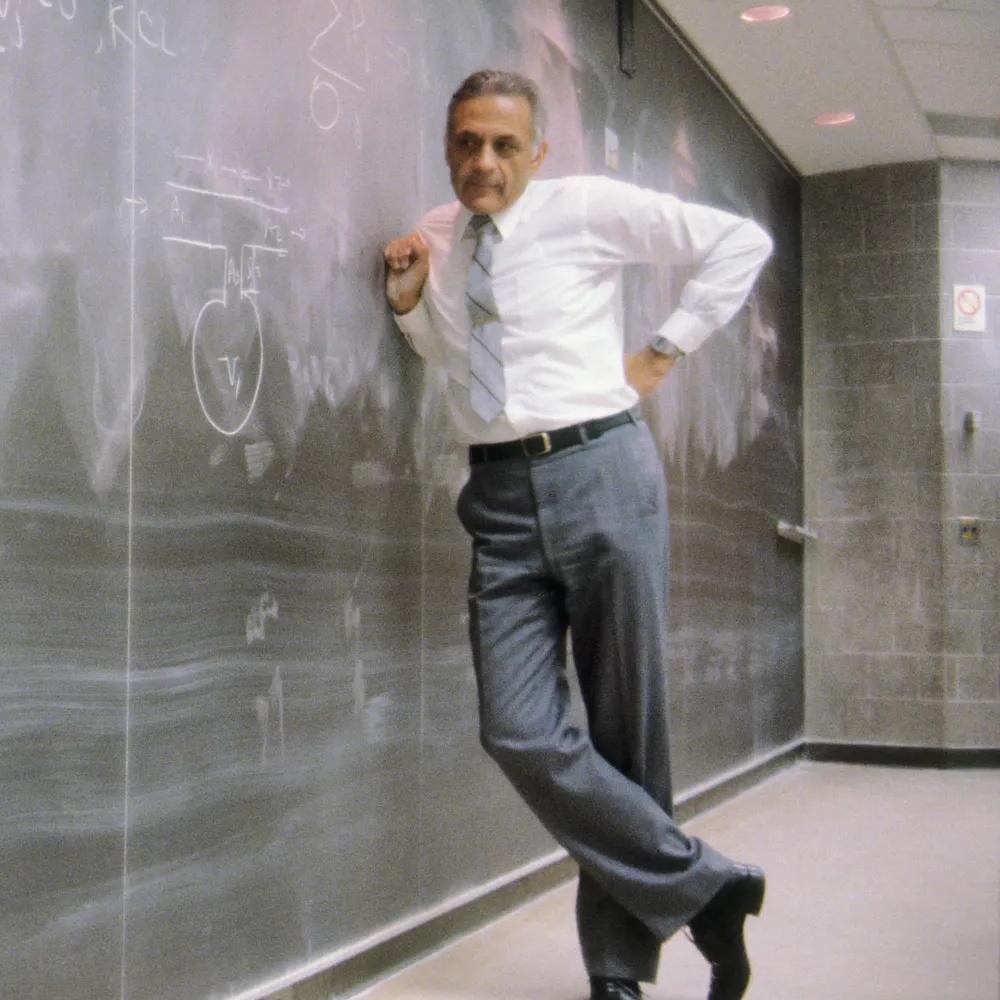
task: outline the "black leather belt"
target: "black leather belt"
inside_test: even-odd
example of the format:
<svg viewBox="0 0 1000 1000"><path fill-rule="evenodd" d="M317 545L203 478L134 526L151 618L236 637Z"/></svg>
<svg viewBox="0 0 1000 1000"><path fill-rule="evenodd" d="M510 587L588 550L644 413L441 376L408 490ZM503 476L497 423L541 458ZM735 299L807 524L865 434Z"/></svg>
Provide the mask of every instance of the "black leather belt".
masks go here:
<svg viewBox="0 0 1000 1000"><path fill-rule="evenodd" d="M518 457L537 458L552 454L568 447L583 444L596 439L609 430L627 423L636 422L629 411L622 411L609 416L511 441L493 444L473 445L469 447L469 463L476 464L505 460Z"/></svg>

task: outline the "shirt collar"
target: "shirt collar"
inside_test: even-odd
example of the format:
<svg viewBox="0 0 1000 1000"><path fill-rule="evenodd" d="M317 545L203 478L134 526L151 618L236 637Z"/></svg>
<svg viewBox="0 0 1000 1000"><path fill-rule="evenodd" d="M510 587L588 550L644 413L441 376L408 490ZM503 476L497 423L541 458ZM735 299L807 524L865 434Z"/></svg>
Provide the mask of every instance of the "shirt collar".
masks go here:
<svg viewBox="0 0 1000 1000"><path fill-rule="evenodd" d="M513 204L504 210L493 215L492 218L502 238L506 239L516 228L525 205L528 200L531 189L531 181L525 190Z"/></svg>
<svg viewBox="0 0 1000 1000"><path fill-rule="evenodd" d="M493 221L502 239L507 239L516 227L532 188L532 181L528 185L514 204L503 210L491 215ZM458 237L460 238L467 233L469 223L474 213L461 204L456 219Z"/></svg>

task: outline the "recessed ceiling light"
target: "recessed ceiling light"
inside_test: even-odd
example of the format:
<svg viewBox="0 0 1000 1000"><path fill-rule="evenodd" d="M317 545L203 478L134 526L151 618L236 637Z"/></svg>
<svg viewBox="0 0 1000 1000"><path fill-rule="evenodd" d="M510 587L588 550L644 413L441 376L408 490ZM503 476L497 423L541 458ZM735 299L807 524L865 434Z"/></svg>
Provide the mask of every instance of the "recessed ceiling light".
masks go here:
<svg viewBox="0 0 1000 1000"><path fill-rule="evenodd" d="M815 123L822 126L832 126L849 124L856 120L856 114L852 112L838 112L820 115L814 119Z"/></svg>
<svg viewBox="0 0 1000 1000"><path fill-rule="evenodd" d="M782 5L764 5L744 9L740 14L740 19L747 23L756 23L777 21L788 17L791 12L789 7Z"/></svg>

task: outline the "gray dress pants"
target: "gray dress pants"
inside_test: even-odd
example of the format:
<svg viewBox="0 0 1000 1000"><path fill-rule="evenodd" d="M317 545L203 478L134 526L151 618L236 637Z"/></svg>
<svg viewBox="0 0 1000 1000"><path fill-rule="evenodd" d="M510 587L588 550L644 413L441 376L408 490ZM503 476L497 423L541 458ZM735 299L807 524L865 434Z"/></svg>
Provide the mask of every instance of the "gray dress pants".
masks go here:
<svg viewBox="0 0 1000 1000"><path fill-rule="evenodd" d="M668 523L663 472L648 428L637 420L614 429L595 440L538 459L518 458L474 465L458 502L458 514L474 545L469 589L470 633L479 689L481 742L540 821L580 866L576 922L588 975L655 981L661 942L683 927L724 883L732 863L697 839L686 836L672 820L665 665ZM566 666L567 631L588 720L587 733L570 723Z"/></svg>

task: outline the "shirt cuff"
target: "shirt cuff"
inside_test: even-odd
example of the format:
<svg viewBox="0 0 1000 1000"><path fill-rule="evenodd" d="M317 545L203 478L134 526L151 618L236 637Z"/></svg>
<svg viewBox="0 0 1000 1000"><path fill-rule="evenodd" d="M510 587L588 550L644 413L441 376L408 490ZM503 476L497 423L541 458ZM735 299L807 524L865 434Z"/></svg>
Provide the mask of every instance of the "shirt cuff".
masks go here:
<svg viewBox="0 0 1000 1000"><path fill-rule="evenodd" d="M713 331L713 327L683 307L679 307L667 320L658 332L678 347L686 354L696 350L709 336Z"/></svg>
<svg viewBox="0 0 1000 1000"><path fill-rule="evenodd" d="M396 325L404 335L411 347L424 357L428 357L431 348L432 332L431 318L425 301L421 298L417 305L407 313L401 314L393 314Z"/></svg>

